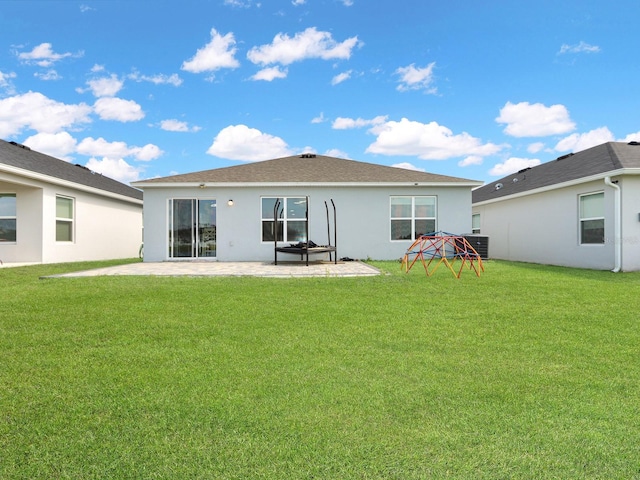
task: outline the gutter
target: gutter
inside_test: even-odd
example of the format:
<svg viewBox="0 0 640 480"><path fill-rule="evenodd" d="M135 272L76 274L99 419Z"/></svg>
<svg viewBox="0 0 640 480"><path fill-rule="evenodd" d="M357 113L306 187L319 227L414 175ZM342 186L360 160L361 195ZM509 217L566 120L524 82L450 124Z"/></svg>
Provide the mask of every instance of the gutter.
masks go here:
<svg viewBox="0 0 640 480"><path fill-rule="evenodd" d="M621 269L622 252L621 221L621 190L620 186L612 182L610 176L606 176L604 179L604 184L615 189L614 198L614 237L615 259L615 265L612 271L614 273L618 273Z"/></svg>

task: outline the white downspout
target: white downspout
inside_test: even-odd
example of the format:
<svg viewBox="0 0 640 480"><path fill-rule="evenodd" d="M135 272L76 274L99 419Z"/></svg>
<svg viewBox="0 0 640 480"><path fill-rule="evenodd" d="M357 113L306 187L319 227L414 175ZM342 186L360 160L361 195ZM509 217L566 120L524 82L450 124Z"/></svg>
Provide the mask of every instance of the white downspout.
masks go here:
<svg viewBox="0 0 640 480"><path fill-rule="evenodd" d="M615 259L615 265L612 272L617 273L620 271L621 267L622 254L621 219L621 190L620 186L612 182L610 177L608 176L604 178L604 183L609 186L615 189L614 198L614 237Z"/></svg>

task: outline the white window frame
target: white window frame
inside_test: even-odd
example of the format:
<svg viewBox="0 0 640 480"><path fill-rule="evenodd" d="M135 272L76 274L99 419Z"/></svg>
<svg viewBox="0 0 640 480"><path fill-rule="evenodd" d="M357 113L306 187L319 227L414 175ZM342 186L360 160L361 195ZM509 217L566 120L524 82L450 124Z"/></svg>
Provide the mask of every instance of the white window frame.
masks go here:
<svg viewBox="0 0 640 480"><path fill-rule="evenodd" d="M438 227L437 215L438 207L437 195L417 195L413 196L407 195L395 195L390 197L389 205L390 219L389 225L390 227L390 239L392 242L401 241L412 241L416 240L416 220L422 220L433 221L434 226L433 231L437 231ZM421 199L426 198L433 199L434 216L416 216L416 199ZM411 225L411 238L394 238L394 230L393 223L399 221L406 221L410 219ZM394 215L394 199L401 199L411 199L411 212L409 216ZM433 233L431 232L422 232L425 233Z"/></svg>
<svg viewBox="0 0 640 480"><path fill-rule="evenodd" d="M17 243L17 194L12 192L0 192L0 197L9 197L15 199L15 210L12 215L0 215L0 220L14 220L14 227L16 231L16 240L9 240L3 241L5 240L0 239L0 244L6 245L9 244L13 244Z"/></svg>
<svg viewBox="0 0 640 480"><path fill-rule="evenodd" d="M264 230L264 222L273 222L273 210L269 211L263 210L263 201L268 200L281 201L283 205L281 206L283 217L276 220L282 226L276 230L276 236L281 232L283 238L278 238L278 242L290 243L295 242L306 242L306 226L308 218L299 216L293 217L288 216L287 205L289 201L298 201L303 200L307 201L306 210L308 213L308 207L309 197L302 195L293 195L289 196L266 196L260 197L260 212L261 217L260 224L260 234L262 243L273 243L274 239L265 239ZM298 237L289 239L288 230L289 223L300 223L302 228L298 228Z"/></svg>
<svg viewBox="0 0 640 480"><path fill-rule="evenodd" d="M61 243L74 243L76 235L75 234L75 223L76 205L75 198L63 195L55 195L56 200L55 235L56 242ZM58 217L57 206L58 199L63 199L71 201L71 218L65 217ZM70 230L71 239L67 240L58 240L58 234L57 227L59 223L64 223L70 225Z"/></svg>
<svg viewBox="0 0 640 480"><path fill-rule="evenodd" d="M479 213L474 213L476 214L472 214L472 234L479 234L481 233L480 222L481 218Z"/></svg>
<svg viewBox="0 0 640 480"><path fill-rule="evenodd" d="M580 194L578 197L578 232L579 244L582 246L593 246L604 245L605 241L604 229L605 227L605 217L604 213L605 205L605 200L604 191L598 191L585 194ZM583 242L583 223L588 221L602 221L603 237L601 242ZM595 196L602 196L602 215L594 216L583 216L583 199Z"/></svg>

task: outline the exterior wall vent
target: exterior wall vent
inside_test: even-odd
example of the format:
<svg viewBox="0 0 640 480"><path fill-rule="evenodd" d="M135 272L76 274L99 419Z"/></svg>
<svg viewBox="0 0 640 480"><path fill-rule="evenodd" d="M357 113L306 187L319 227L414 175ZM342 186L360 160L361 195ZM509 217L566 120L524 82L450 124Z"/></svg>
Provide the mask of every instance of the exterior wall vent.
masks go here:
<svg viewBox="0 0 640 480"><path fill-rule="evenodd" d="M636 146L640 145L640 142L636 141L631 141L627 144L632 146Z"/></svg>
<svg viewBox="0 0 640 480"><path fill-rule="evenodd" d="M304 153L299 157L302 158L316 158L316 154L310 153Z"/></svg>

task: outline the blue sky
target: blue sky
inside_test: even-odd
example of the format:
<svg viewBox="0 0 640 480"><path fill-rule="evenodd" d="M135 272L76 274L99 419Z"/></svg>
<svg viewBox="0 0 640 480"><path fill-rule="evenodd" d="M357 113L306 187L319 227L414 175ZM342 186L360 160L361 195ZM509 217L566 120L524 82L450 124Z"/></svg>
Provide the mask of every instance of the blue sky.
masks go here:
<svg viewBox="0 0 640 480"><path fill-rule="evenodd" d="M490 182L509 173L608 141L640 140L640 63L636 60L640 38L636 1L566 0L523 2L503 0L467 1L395 0L152 0L56 1L0 0L0 137L74 163L78 163L124 182L197 171L309 152Z"/></svg>

